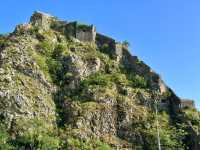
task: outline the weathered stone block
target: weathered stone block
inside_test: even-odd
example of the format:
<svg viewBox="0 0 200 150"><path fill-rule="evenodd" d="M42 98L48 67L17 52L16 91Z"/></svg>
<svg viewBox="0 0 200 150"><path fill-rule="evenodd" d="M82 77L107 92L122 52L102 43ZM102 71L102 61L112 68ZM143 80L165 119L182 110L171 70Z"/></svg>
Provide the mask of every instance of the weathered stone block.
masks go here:
<svg viewBox="0 0 200 150"><path fill-rule="evenodd" d="M87 42L95 42L96 36L96 29L93 25L89 26L85 25L78 25L77 23L76 34L76 38L80 40L80 41Z"/></svg>
<svg viewBox="0 0 200 150"><path fill-rule="evenodd" d="M30 23L34 26L39 27L45 30L48 30L50 28L51 24L52 21L54 17L50 16L49 14L43 13L36 11L38 12L36 12L31 16Z"/></svg>
<svg viewBox="0 0 200 150"><path fill-rule="evenodd" d="M79 40L79 41L86 42L95 42L96 36L96 28L92 25L86 25L80 24L77 22L71 22L67 24L66 23L65 30L65 35L73 37Z"/></svg>
<svg viewBox="0 0 200 150"><path fill-rule="evenodd" d="M182 99L181 101L180 108L191 107L189 108L194 108L195 106L195 102L192 100L186 99Z"/></svg>

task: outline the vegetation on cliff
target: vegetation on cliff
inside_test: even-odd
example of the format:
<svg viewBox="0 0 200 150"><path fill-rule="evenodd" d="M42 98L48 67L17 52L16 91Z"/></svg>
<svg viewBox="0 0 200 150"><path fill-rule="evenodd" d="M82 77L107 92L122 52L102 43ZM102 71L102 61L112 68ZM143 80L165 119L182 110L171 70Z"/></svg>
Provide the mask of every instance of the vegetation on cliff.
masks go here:
<svg viewBox="0 0 200 150"><path fill-rule="evenodd" d="M29 24L18 26L14 32L8 35L0 35L0 118L1 122L0 129L0 149L22 149L53 150L61 149L78 150L92 150L131 149L141 150L139 149L152 150L157 149L158 129L160 136L160 140L162 149L179 150L187 149L193 147L198 141L198 130L200 126L199 113L196 109L192 108L179 109L179 103L180 99L162 82L160 76L153 72L150 67L128 52L127 46L120 45L118 49L112 39L102 36L101 42L84 42L74 37L63 29L68 24L48 15L44 14L36 13ZM87 25L81 25L80 29L84 28L91 29ZM106 39L112 43L100 43ZM156 107L159 113L156 116ZM48 25L52 20L52 24ZM195 136L195 140L191 139Z"/></svg>

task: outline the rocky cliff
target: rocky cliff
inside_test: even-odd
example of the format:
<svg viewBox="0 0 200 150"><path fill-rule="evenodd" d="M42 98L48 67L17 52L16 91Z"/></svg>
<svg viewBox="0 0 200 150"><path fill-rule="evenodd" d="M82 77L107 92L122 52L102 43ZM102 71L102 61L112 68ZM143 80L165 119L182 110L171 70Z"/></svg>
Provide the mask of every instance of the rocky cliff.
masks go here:
<svg viewBox="0 0 200 150"><path fill-rule="evenodd" d="M1 123L0 132L0 137L1 149L39 149L46 150L50 149L89 150L104 150L111 149L138 150L142 149L147 150L152 150L157 149L158 132L162 149L172 150L183 149L198 149L199 137L198 133L199 121L199 112L194 108L180 108L181 100L163 81L160 76L153 71L150 67L136 57L131 55L126 42L121 43L109 37L96 32L96 28L92 25L86 25L75 22L62 21L50 15L39 12L35 12L32 16L29 23L17 26L14 32L7 35L0 35L0 119Z"/></svg>

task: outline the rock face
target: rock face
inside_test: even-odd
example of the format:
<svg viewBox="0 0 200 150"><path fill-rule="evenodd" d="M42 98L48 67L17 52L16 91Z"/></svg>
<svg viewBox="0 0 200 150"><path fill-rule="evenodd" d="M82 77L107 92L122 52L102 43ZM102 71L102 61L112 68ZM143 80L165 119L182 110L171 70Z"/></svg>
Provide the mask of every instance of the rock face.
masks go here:
<svg viewBox="0 0 200 150"><path fill-rule="evenodd" d="M55 105L52 99L50 91L51 91L51 85L45 78L43 72L40 71L38 66L35 62L29 55L29 49L31 49L30 45L34 43L35 41L28 37L23 37L26 39L20 39L22 38L15 37L17 44L11 44L5 48L1 49L1 54L0 52L1 60L0 73L1 75L0 80L1 84L0 89L0 97L1 105L0 109L1 117L5 119L5 123L10 127L11 123L14 121L18 122L23 118L33 118L37 117L45 119L48 122L54 124L55 122ZM12 39L15 36L11 36L8 38Z"/></svg>
<svg viewBox="0 0 200 150"><path fill-rule="evenodd" d="M161 142L164 149L182 149L186 148L183 142L192 138L179 131L191 132L190 131L176 124L176 120L189 127L194 126L198 123L192 120L190 125L181 120L181 116L188 116L180 108L181 100L164 82L159 75L154 72L151 68L135 56L131 56L127 46L111 38L96 32L96 28L92 25L85 25L74 22L61 21L50 15L39 12L35 12L30 19L30 23L17 26L14 32L8 35L0 37L0 118L15 141L10 143L17 143L17 139L24 137L35 137L40 139L41 136L32 135L35 128L39 129L42 127L34 124L38 120L49 127L42 129L41 133L48 133L56 132L51 135L61 140L59 149L96 149L100 148L105 149L143 149L147 150L156 149L157 133L156 124L158 118L160 127ZM26 149L28 144L34 150L40 148L32 140L33 144L20 143L20 149ZM155 108L158 109L158 117L155 113ZM184 142L191 147L195 147L190 143ZM95 144L94 139L101 142ZM29 123L31 121L33 122L33 126Z"/></svg>

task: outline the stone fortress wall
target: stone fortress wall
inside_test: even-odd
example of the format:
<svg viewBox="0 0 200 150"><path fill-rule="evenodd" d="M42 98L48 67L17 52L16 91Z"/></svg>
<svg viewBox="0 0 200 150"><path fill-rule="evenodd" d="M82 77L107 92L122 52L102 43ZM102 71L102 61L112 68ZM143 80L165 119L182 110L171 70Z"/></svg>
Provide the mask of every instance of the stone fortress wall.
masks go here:
<svg viewBox="0 0 200 150"><path fill-rule="evenodd" d="M92 25L87 25L81 24L76 21L74 22L72 22L66 23L64 27L65 33L67 36L71 36L79 40L79 41L86 42L95 42L96 38L96 28Z"/></svg>
<svg viewBox="0 0 200 150"><path fill-rule="evenodd" d="M195 104L194 100L186 99L181 99L180 108L184 108L188 107L191 108L195 108Z"/></svg>
<svg viewBox="0 0 200 150"><path fill-rule="evenodd" d="M96 32L96 30L95 26L91 25L80 24L79 22L75 21L73 22L61 21L54 17L48 14L36 11L32 16L30 20L30 24L38 27L44 30L49 30L50 28L63 33L67 36L69 36L77 39L82 42L87 42L96 43L98 47L103 48L104 48L105 52L106 54L107 52L110 56L114 57L119 60L122 54L123 49L127 49L128 48L124 45L109 37L102 34ZM107 46L107 50L106 48Z"/></svg>
<svg viewBox="0 0 200 150"><path fill-rule="evenodd" d="M95 42L96 38L96 28L92 25L89 26L78 24L78 22L76 22L76 38L80 40L80 41L87 42Z"/></svg>
<svg viewBox="0 0 200 150"><path fill-rule="evenodd" d="M36 12L31 16L30 23L35 26L37 26L45 30L48 30L50 27L50 25L54 17L51 16L51 15L37 11L38 12Z"/></svg>
<svg viewBox="0 0 200 150"><path fill-rule="evenodd" d="M29 24L25 24L17 26L16 31L27 30L33 26L43 30L47 30L52 29L68 37L71 37L83 42L95 43L99 49L103 52L107 54L111 57L116 59L118 62L123 61L128 67L128 65L132 66L132 64L135 64L137 60L138 60L136 56L132 56L128 51L128 49L127 45L125 45L119 42L108 36L96 32L96 30L95 26L91 25L80 24L80 23L76 21L72 22L62 21L48 14L41 12L35 12L32 16ZM174 109L181 109L187 107L195 107L194 101L192 100L181 99L177 97L173 94L176 101L172 101ZM142 73L146 72L146 74L150 75L149 72L155 75L155 73L151 72L151 68L150 68L143 63L140 64L144 66L143 67L137 68L137 66L134 66L137 71ZM168 88L164 83L163 81L159 81L159 88L161 93L165 93ZM163 102L161 102L164 106L170 104ZM122 57L126 56L126 58L122 58ZM139 70L142 68L144 70ZM127 64L130 63L131 61L131 64Z"/></svg>

